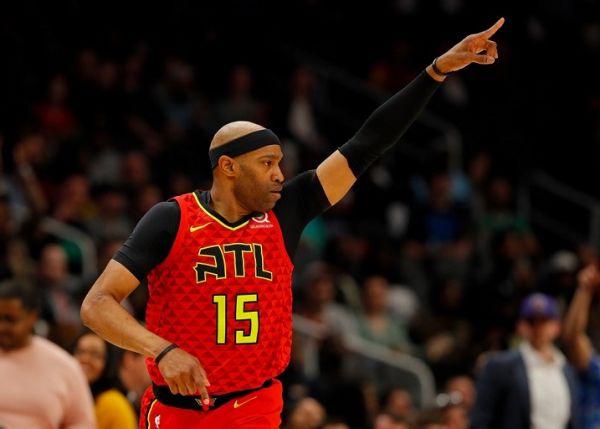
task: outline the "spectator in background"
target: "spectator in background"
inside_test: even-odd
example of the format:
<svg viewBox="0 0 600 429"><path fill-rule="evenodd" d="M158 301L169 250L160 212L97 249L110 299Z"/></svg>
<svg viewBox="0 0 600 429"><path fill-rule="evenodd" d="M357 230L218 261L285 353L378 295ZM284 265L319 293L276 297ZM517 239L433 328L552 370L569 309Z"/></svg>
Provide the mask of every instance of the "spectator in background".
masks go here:
<svg viewBox="0 0 600 429"><path fill-rule="evenodd" d="M410 429L408 421L400 417L397 417L386 413L382 413L376 417L373 425L373 429Z"/></svg>
<svg viewBox="0 0 600 429"><path fill-rule="evenodd" d="M453 200L450 176L446 171L435 172L430 180L429 200L427 204L415 207L411 210L407 234L407 239L403 249L404 257L403 269L407 278L407 283L415 287L417 293L424 305L430 301L431 282L451 275L458 278L463 278L465 274L472 247L469 228L470 223L469 212L465 206Z"/></svg>
<svg viewBox="0 0 600 429"><path fill-rule="evenodd" d="M321 427L320 429L350 429L348 425L344 422L340 420L336 419L328 419Z"/></svg>
<svg viewBox="0 0 600 429"><path fill-rule="evenodd" d="M142 396L147 387L152 383L146 367L145 361L145 357L137 353L127 350L123 350L118 369L120 383L121 383L126 391L127 398L134 408L137 414L139 415Z"/></svg>
<svg viewBox="0 0 600 429"><path fill-rule="evenodd" d="M485 208L478 221L478 237L480 241L481 250L485 251L489 251L491 238L500 232L509 231L519 234L523 237L528 248L533 248L537 247L537 242L526 219L517 213L515 206L515 199L513 193L513 187L507 178L503 177L494 177L490 182L486 189L485 204Z"/></svg>
<svg viewBox="0 0 600 429"><path fill-rule="evenodd" d="M35 223L36 219L46 213L48 204L43 190L48 184L44 177L40 177L39 173L48 162L48 142L40 132L25 132L14 146L12 151L14 164L14 173L7 181L7 193L11 208L11 212L17 225L21 227L24 222L29 221Z"/></svg>
<svg viewBox="0 0 600 429"><path fill-rule="evenodd" d="M57 198L53 205L52 216L55 219L80 229L83 229L86 220L92 215L93 209L93 203L91 200L89 192L89 180L84 174L72 174L61 183Z"/></svg>
<svg viewBox="0 0 600 429"><path fill-rule="evenodd" d="M112 237L127 237L133 224L127 214L128 202L126 193L117 186L107 185L102 185L97 187L93 193L94 200L96 201L98 208L96 215L88 220L86 226L92 237L97 243Z"/></svg>
<svg viewBox="0 0 600 429"><path fill-rule="evenodd" d="M574 371L567 363L563 355L554 345L554 340L559 336L561 327L559 311L556 301L548 295L536 293L528 296L523 300L519 315L518 330L524 340L518 349L502 352L490 358L484 367L477 383L476 400L472 415L472 429L529 429L533 427L548 429L581 429L580 418L577 405L577 382Z"/></svg>
<svg viewBox="0 0 600 429"><path fill-rule="evenodd" d="M253 89L253 75L251 69L245 65L237 65L231 70L229 78L229 93L227 98L219 100L215 108L216 114L216 126L219 127L223 124L238 120L246 120L258 123L266 123L264 108L259 101L255 99L252 93Z"/></svg>
<svg viewBox="0 0 600 429"><path fill-rule="evenodd" d="M29 256L29 251L23 239L19 236L16 225L10 211L10 207L6 194L0 194L0 280L11 278L25 278L31 274L33 263Z"/></svg>
<svg viewBox="0 0 600 429"><path fill-rule="evenodd" d="M591 243L587 242L583 242L578 245L576 251L577 255L580 265L584 267L597 262L599 257L598 252L595 246Z"/></svg>
<svg viewBox="0 0 600 429"><path fill-rule="evenodd" d="M431 409L425 409L418 413L417 417L416 415L414 426L418 429L448 429L447 425L444 424L442 415L441 410L437 408Z"/></svg>
<svg viewBox="0 0 600 429"><path fill-rule="evenodd" d="M370 380L370 375L373 371L371 367L363 368L359 366L363 363L350 360L349 363L347 352L338 339L334 337L328 337L321 343L319 351L319 376L313 384L310 392L311 396L318 400L326 409L330 415L341 418L349 424L352 429L361 429L373 418L378 408L377 392L376 387Z"/></svg>
<svg viewBox="0 0 600 429"><path fill-rule="evenodd" d="M293 139L307 149L311 155L320 157L329 149L327 140L322 135L321 128L323 125L323 106L324 100L318 97L319 93L315 90L317 82L314 74L309 68L300 66L296 69L291 76L289 105L287 107L287 112L286 125Z"/></svg>
<svg viewBox="0 0 600 429"><path fill-rule="evenodd" d="M80 303L76 301L76 296L81 295L80 287L81 283L77 278L71 275L69 271L67 255L63 247L57 244L49 243L42 248L38 265L36 284L43 299L42 318L50 324L49 338L65 348L72 342L81 326L79 311Z"/></svg>
<svg viewBox="0 0 600 429"><path fill-rule="evenodd" d="M568 309L564 324L563 338L567 346L569 360L579 373L580 387L580 404L584 429L600 429L600 357L594 349L589 338L586 333L591 304L600 286L600 273L596 265L589 265L579 272L577 289Z"/></svg>
<svg viewBox="0 0 600 429"><path fill-rule="evenodd" d="M396 350L408 353L414 351L414 345L410 342L406 325L400 320L395 315L389 307L389 301L390 285L387 279L381 276L374 275L366 278L363 284L363 303L362 310L356 315L356 319L358 327L358 334L365 339Z"/></svg>
<svg viewBox="0 0 600 429"><path fill-rule="evenodd" d="M291 410L283 426L284 429L318 429L324 423L326 416L326 412L322 405L314 399L310 397L306 397L298 401L298 402Z"/></svg>
<svg viewBox="0 0 600 429"><path fill-rule="evenodd" d="M14 280L8 280L0 283L0 378L2 387L0 391L0 427L8 429L26 428L71 429L86 429L95 428L92 399L84 376L77 362L63 350L49 341L34 334L33 329L39 315L39 296L33 288Z"/></svg>
<svg viewBox="0 0 600 429"><path fill-rule="evenodd" d="M469 429L469 418L468 413L464 406L460 404L450 404L445 407L441 410L441 419L443 424L445 425L444 428L451 429Z"/></svg>
<svg viewBox="0 0 600 429"><path fill-rule="evenodd" d="M195 107L199 101L200 97L196 89L196 82L194 68L179 57L171 57L166 60L164 66L164 74L162 82L156 89L156 97L166 121L166 132L170 140L176 140L186 132L191 126Z"/></svg>
<svg viewBox="0 0 600 429"><path fill-rule="evenodd" d="M473 281L469 284L470 290L464 295L474 332L474 338L481 343L492 341L498 345L498 340L502 338L508 338L514 329L514 318L518 310L520 300L525 296L537 290L538 283L537 274L532 255L528 253L526 246L521 236L514 232L506 231L495 236L492 243L493 255L491 266L480 264L473 267Z"/></svg>
<svg viewBox="0 0 600 429"><path fill-rule="evenodd" d="M436 398L436 404L438 408L441 422L449 429L469 429L469 411L461 393L457 391L446 391L439 394Z"/></svg>
<svg viewBox="0 0 600 429"><path fill-rule="evenodd" d="M122 158L121 182L129 198L135 198L139 191L151 183L151 174L149 160L146 154L140 151L131 151Z"/></svg>
<svg viewBox="0 0 600 429"><path fill-rule="evenodd" d="M349 333L356 334L356 329L355 320L344 306L335 302L335 298L336 288L333 275L327 267L319 264L313 264L310 268L306 275L305 283L300 293L301 297L296 313L316 323L325 330L326 335L341 336Z"/></svg>
<svg viewBox="0 0 600 429"><path fill-rule="evenodd" d="M88 130L89 134L86 137L85 158L86 160L83 166L87 176L94 185L104 184L117 185L121 179L122 163L122 156L117 148L117 142L114 135L99 127L98 129Z"/></svg>
<svg viewBox="0 0 600 429"><path fill-rule="evenodd" d="M408 391L399 387L395 387L388 392L383 399L382 410L387 414L392 417L400 419L407 419L411 417L415 411L412 396Z"/></svg>
<svg viewBox="0 0 600 429"><path fill-rule="evenodd" d="M471 218L478 219L482 216L485 210L486 192L486 185L488 184L489 180L490 171L492 167L492 158L490 154L485 151L480 151L471 158L468 164L467 171L470 199L469 203Z"/></svg>
<svg viewBox="0 0 600 429"><path fill-rule="evenodd" d="M449 393L458 393L461 398L461 402L469 413L474 405L476 394L475 387L473 379L467 375L456 375L447 380L445 384L445 391Z"/></svg>
<svg viewBox="0 0 600 429"><path fill-rule="evenodd" d="M556 297L561 308L565 308L567 303L563 302L571 298L576 289L577 283L577 272L580 266L580 262L576 253L565 249L554 252L550 257L548 261L545 274L541 282L542 291L552 296Z"/></svg>
<svg viewBox="0 0 600 429"><path fill-rule="evenodd" d="M89 383L94 400L94 407L97 425L97 429L134 429L138 426L133 407L124 395L119 391L115 365L116 361L116 349L92 332L84 332L77 341L73 353L80 365Z"/></svg>
<svg viewBox="0 0 600 429"><path fill-rule="evenodd" d="M68 102L69 92L69 86L67 78L64 74L57 74L50 79L48 86L48 91L46 99L37 104L33 109L41 129L44 134L51 138L63 138L71 136L77 130L77 120L70 107Z"/></svg>
<svg viewBox="0 0 600 429"><path fill-rule="evenodd" d="M132 195L133 201L133 205L131 208L131 218L136 222L153 206L164 199L162 192L158 186L151 184L147 184L140 187L136 193Z"/></svg>
<svg viewBox="0 0 600 429"><path fill-rule="evenodd" d="M469 371L471 367L467 367L469 348L472 338L472 328L469 322L465 317L464 306L464 285L459 279L448 277L440 282L435 291L431 312L425 314L421 313L413 324L415 328L413 333L416 337L418 331L422 339L424 354L426 359L438 376L444 379L455 372Z"/></svg>

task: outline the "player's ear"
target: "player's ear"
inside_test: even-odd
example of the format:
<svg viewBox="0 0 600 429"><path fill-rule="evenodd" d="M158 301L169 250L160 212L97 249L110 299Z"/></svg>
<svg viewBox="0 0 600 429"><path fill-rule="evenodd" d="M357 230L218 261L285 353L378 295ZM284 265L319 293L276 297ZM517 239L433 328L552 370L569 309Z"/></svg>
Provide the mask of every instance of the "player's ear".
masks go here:
<svg viewBox="0 0 600 429"><path fill-rule="evenodd" d="M224 174L228 176L232 176L236 174L237 170L237 166L235 160L228 156L224 155L219 158L218 165L218 167Z"/></svg>

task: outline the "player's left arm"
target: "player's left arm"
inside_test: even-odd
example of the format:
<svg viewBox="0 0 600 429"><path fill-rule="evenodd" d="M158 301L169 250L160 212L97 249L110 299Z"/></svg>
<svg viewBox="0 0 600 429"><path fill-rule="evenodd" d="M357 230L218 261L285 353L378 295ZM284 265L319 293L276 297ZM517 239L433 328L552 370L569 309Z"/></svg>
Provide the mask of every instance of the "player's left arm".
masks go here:
<svg viewBox="0 0 600 429"><path fill-rule="evenodd" d="M357 179L377 158L394 145L418 116L436 90L445 79L445 74L459 70L472 63L485 64L492 64L498 56L496 43L489 40L504 23L504 19L500 18L490 29L466 37L436 60L437 71L430 65L418 77L374 111L355 135L317 167L317 176L330 203L335 204L348 192Z"/></svg>

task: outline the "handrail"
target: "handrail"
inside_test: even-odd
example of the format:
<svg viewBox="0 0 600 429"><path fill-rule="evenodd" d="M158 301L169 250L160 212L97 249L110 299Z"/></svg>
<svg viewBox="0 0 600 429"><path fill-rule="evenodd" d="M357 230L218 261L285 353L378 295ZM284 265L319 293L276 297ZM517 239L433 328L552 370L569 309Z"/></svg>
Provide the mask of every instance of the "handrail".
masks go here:
<svg viewBox="0 0 600 429"><path fill-rule="evenodd" d="M307 53L287 45L281 47L281 53L298 63L307 64L318 74L326 78L331 79L360 95L370 98L377 103L382 103L392 95L368 86L364 81L354 76L342 69L325 61ZM443 137L447 147L449 156L448 163L449 170L453 172L459 171L462 167L462 136L459 129L449 121L440 116L433 113L429 110L424 110L415 121L440 133Z"/></svg>
<svg viewBox="0 0 600 429"><path fill-rule="evenodd" d="M540 170L532 172L531 177L532 181L541 187L545 188L550 190L560 197L570 201L575 204L590 209L595 206L600 206L600 201L574 188L567 185L555 178Z"/></svg>
<svg viewBox="0 0 600 429"><path fill-rule="evenodd" d="M43 231L54 234L60 238L71 241L79 247L82 255L82 266L81 275L85 277L93 275L97 273L97 262L95 245L89 236L80 230L62 222L50 217L46 217L39 223Z"/></svg>
<svg viewBox="0 0 600 429"><path fill-rule="evenodd" d="M435 384L433 374L427 365L419 359L409 355L397 353L386 347L365 339L353 334L346 334L344 337L344 344L349 351L356 354L392 368L397 369L412 374L418 382L419 386L419 396L418 401L422 407L432 406L435 398ZM327 329L317 323L297 314L293 314L294 330L315 340L321 340L327 336Z"/></svg>
<svg viewBox="0 0 600 429"><path fill-rule="evenodd" d="M579 190L572 187L566 184L542 171L538 170L531 174L529 184L529 188L536 186L560 198L585 209L589 212L588 239L591 244L597 247L600 246L600 200L592 197ZM531 199L531 191L529 191L529 195L527 203L527 210L531 218L550 229L559 235L575 244L583 237L567 225L551 218L548 214L542 213L534 208Z"/></svg>

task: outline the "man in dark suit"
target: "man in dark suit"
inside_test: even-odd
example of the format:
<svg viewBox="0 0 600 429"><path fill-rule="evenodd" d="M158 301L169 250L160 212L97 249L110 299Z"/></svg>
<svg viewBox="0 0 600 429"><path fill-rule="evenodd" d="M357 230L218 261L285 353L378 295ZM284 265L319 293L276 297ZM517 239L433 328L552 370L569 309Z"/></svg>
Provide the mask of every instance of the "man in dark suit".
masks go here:
<svg viewBox="0 0 600 429"><path fill-rule="evenodd" d="M526 297L521 306L517 329L524 339L518 349L502 352L492 357L484 367L477 383L477 396L471 420L471 429L580 429L581 425L577 409L577 383L574 371L568 364L564 356L554 345L554 341L560 334L561 327L558 307L554 299L541 293L536 293Z"/></svg>

